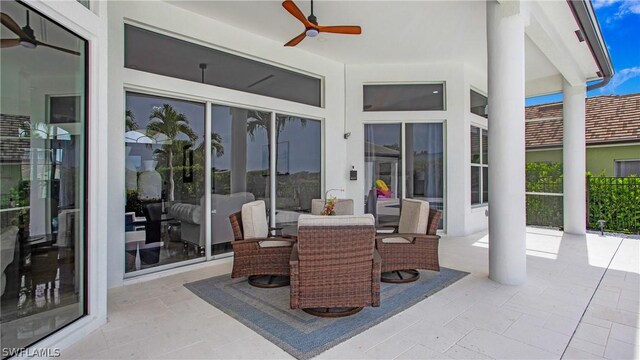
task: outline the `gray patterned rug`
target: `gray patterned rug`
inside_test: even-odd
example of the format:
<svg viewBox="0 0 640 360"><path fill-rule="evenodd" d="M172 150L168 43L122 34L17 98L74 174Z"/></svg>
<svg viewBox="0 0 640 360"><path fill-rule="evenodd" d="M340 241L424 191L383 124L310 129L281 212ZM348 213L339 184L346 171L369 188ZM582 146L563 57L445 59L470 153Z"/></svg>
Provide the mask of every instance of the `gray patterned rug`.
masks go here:
<svg viewBox="0 0 640 360"><path fill-rule="evenodd" d="M187 288L201 298L244 324L298 359L308 359L321 353L402 311L452 284L469 273L442 267L440 272L422 271L420 279L412 283L402 284L381 284L381 305L377 308L367 307L360 312L349 317L333 319L316 317L299 310L291 310L289 304L289 286L271 289L258 288L248 285L246 278L231 279L229 274L185 284Z"/></svg>

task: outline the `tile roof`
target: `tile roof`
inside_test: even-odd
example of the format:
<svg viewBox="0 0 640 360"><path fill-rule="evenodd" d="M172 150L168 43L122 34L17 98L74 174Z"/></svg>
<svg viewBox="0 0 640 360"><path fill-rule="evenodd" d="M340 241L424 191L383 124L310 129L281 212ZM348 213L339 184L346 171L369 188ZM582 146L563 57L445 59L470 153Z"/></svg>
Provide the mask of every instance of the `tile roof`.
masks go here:
<svg viewBox="0 0 640 360"><path fill-rule="evenodd" d="M586 98L586 145L640 142L640 93L625 95L610 95ZM563 130L562 117L562 102L532 106L525 108L526 128L526 148L532 148L558 147L562 145Z"/></svg>

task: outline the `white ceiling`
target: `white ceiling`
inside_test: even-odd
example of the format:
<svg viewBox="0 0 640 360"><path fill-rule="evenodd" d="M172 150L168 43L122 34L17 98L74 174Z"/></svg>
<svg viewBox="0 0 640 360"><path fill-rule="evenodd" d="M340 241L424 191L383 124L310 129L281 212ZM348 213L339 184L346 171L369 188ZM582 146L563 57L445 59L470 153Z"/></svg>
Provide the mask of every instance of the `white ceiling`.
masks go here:
<svg viewBox="0 0 640 360"><path fill-rule="evenodd" d="M453 61L463 61L473 58L482 63L486 57L485 15L485 4L481 1L314 1L314 12L320 25L358 25L362 27L362 35L320 34L319 38L303 40L297 47L301 49L345 63L399 63ZM169 1L174 5L274 40L283 44L303 31L303 25L281 7L281 1L179 1ZM310 1L294 1L306 16L310 13Z"/></svg>
<svg viewBox="0 0 640 360"><path fill-rule="evenodd" d="M315 0L314 11L320 25L358 25L362 27L362 35L321 34L318 38L306 38L297 46L297 50L289 49L284 51L305 51L348 64L419 63L462 62L479 73L485 73L487 66L485 8L485 1L347 1ZM276 41L283 44L303 31L302 24L281 7L281 1L268 0L256 1L212 1L170 0L171 4L227 24ZM559 72L528 37L525 42L526 60L526 80L557 79ZM294 1L306 16L310 11L310 0L298 0Z"/></svg>

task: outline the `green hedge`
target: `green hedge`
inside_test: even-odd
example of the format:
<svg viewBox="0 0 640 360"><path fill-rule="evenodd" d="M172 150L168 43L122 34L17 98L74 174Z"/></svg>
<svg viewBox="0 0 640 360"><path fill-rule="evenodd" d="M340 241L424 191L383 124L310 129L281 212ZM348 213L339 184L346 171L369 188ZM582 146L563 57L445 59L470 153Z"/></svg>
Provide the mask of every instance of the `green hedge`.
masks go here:
<svg viewBox="0 0 640 360"><path fill-rule="evenodd" d="M526 195L526 215L527 225L533 225L557 227L562 227L563 223L563 196L534 195ZM562 193L562 163L526 163L526 192L555 193Z"/></svg>
<svg viewBox="0 0 640 360"><path fill-rule="evenodd" d="M605 230L615 232L636 234L640 233L640 178L633 176L624 178L618 177L606 177L604 172L596 176L587 173L586 184L588 207L588 218L587 229L599 229L598 220L605 220ZM558 227L563 227L563 197L559 196L535 195L527 195L526 199L527 217L527 225L534 225ZM526 163L526 192L554 193L562 193L562 163Z"/></svg>
<svg viewBox="0 0 640 360"><path fill-rule="evenodd" d="M598 220L605 220L605 230L610 231L634 234L640 233L640 178L635 176L627 177L607 177L602 174L598 176L591 176L588 173L588 193L589 209L588 228L595 229L599 229Z"/></svg>

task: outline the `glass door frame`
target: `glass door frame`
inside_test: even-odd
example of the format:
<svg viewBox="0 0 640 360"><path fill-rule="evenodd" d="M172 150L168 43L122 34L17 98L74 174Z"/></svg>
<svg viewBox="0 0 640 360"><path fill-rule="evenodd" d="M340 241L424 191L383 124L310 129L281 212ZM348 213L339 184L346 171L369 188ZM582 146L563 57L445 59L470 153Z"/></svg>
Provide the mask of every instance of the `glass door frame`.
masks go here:
<svg viewBox="0 0 640 360"><path fill-rule="evenodd" d="M175 92L158 88L151 89L145 86L125 84L122 95L126 105L126 94L130 92L194 102L205 104L205 124L204 131L207 136L204 138L205 152L204 165L206 169L204 183L205 190L204 195L205 199L204 206L206 215L211 213L211 192L212 178L211 174L212 156L211 151L212 109L214 105L240 108L244 109L261 111L270 113L271 119L270 123L271 131L270 145L272 154L276 154L277 149L276 138L276 119L277 115L293 116L321 122L321 177L320 191L324 193L326 168L325 143L325 118L309 114L292 112L269 107L255 106L250 104L213 99L209 97L199 96ZM213 255L211 247L212 242L211 223L211 216L205 216L204 222L205 230L205 256L150 268L128 272L124 272L124 280L130 280L142 276L152 274L196 264L232 257L234 252ZM273 196L269 210L270 214L275 214L277 205L276 187L277 179L276 156L272 156L270 160L270 196ZM275 216L269 216L269 226L275 226ZM124 120L124 107L122 112ZM121 256L125 256L124 251Z"/></svg>
<svg viewBox="0 0 640 360"><path fill-rule="evenodd" d="M407 175L406 171L407 167L406 144L406 124L442 124L443 161L443 180L443 202L442 219L443 229L438 229L446 233L447 227L447 218L446 214L447 210L447 191L448 187L447 178L447 119L437 120L415 119L417 120L403 120L363 121L363 134L365 134L367 125L401 125L401 155L402 159L401 163L402 169L400 179L401 184L400 188L402 192L401 200L406 198L406 181ZM365 189L365 194L367 190Z"/></svg>

